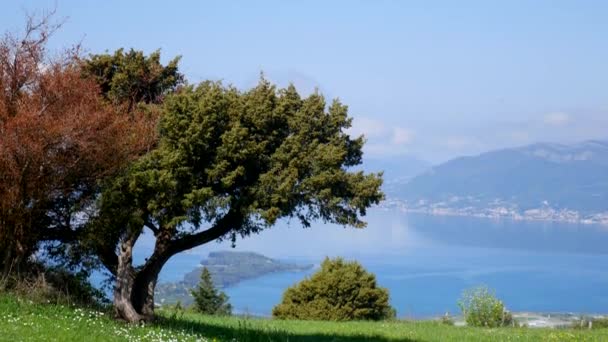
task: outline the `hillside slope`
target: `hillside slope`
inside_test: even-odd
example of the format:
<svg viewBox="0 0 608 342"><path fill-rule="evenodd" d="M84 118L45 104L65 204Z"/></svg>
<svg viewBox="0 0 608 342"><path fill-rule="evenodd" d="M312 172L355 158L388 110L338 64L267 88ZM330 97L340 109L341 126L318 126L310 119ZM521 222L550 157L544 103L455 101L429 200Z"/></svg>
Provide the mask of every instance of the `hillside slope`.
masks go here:
<svg viewBox="0 0 608 342"><path fill-rule="evenodd" d="M587 330L510 328L494 329L472 328L445 325L435 321L332 322L250 319L239 317L221 317L205 316L183 311L159 310L159 318L152 323L144 324L130 325L110 319L108 312L104 313L79 308L46 304L37 304L27 300L0 293L0 341L245 341L250 342L263 341L340 342L453 341L604 341L608 339L608 330L604 329Z"/></svg>

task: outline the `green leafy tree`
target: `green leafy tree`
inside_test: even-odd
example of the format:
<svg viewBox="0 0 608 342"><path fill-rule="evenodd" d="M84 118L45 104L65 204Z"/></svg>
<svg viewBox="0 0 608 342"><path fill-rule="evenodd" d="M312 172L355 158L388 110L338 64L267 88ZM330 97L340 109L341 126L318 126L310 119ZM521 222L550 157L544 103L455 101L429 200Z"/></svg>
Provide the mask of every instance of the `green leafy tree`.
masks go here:
<svg viewBox="0 0 608 342"><path fill-rule="evenodd" d="M335 321L354 320L378 320L395 318L395 311L389 304L389 290L377 286L375 276L367 272L358 262L348 262L340 258L331 260L326 258L322 264L320 270L309 278L302 281L298 284L287 289L283 296L282 302L273 308L272 314L275 318L286 319L315 320L331 320Z"/></svg>
<svg viewBox="0 0 608 342"><path fill-rule="evenodd" d="M170 256L219 239L235 239L260 232L284 217L297 219L306 228L315 220L362 228L366 224L361 218L369 207L382 199L381 176L349 169L361 163L363 137L352 138L346 131L351 125L346 106L335 100L328 106L320 94L316 93L302 99L293 86L279 90L263 78L255 88L243 91L214 82L204 82L197 86L188 86L165 98L162 105L159 146L132 165L127 173L108 184L100 201L99 216L91 226L92 233L98 237L100 258L116 278L114 303L117 314L128 321L136 321L153 317L154 307L154 290L159 272ZM150 230L156 239L153 252L142 265L132 265L132 248L145 228Z"/></svg>
<svg viewBox="0 0 608 342"><path fill-rule="evenodd" d="M156 51L146 56L142 51L131 49L126 53L122 48L111 54L95 54L84 60L83 67L84 74L95 79L105 97L113 103L119 105L126 105L127 112L131 112L137 103L149 103L156 104L161 103L164 96L176 90L183 82L184 78L178 69L180 57L176 57L163 66L160 60L160 51Z"/></svg>
<svg viewBox="0 0 608 342"><path fill-rule="evenodd" d="M479 327L491 327L510 326L514 324L513 317L506 309L502 301L495 296L494 292L484 286L481 286L464 291L458 304L461 309L467 325Z"/></svg>
<svg viewBox="0 0 608 342"><path fill-rule="evenodd" d="M195 301L195 305L194 307L196 311L204 314L215 315L231 315L232 307L228 301L228 296L223 292L216 289L212 280L211 275L208 269L204 267L201 274L199 283L196 289L192 290L191 293Z"/></svg>

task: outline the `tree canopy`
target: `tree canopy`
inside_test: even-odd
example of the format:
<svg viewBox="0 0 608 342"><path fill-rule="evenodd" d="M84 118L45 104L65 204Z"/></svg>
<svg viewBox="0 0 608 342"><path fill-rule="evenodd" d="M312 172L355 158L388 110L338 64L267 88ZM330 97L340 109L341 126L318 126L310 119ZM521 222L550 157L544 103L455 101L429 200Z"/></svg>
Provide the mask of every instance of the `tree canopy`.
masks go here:
<svg viewBox="0 0 608 342"><path fill-rule="evenodd" d="M159 50L146 56L143 52L131 49L127 52L122 49L118 49L112 54L93 54L83 62L83 72L86 76L94 78L105 98L115 104L125 104L129 113L137 103L160 103L165 95L173 91L184 82L184 78L178 69L180 57L176 57L164 65L160 62L161 55Z"/></svg>
<svg viewBox="0 0 608 342"><path fill-rule="evenodd" d="M315 219L358 227L364 226L358 215L364 215L366 208L383 198L379 190L381 179L376 175L366 175L361 172L351 172L346 169L360 163L363 138L352 139L344 130L351 126L346 107L336 100L325 113L325 100L317 93L302 101L293 86L279 91L266 80L261 80L258 86L246 93L214 82L206 82L196 87L189 87L166 99L160 124L160 146L133 165L128 174L116 181L103 198L111 210L129 205L154 232L169 231L175 239L187 235L204 223L217 222L229 214L243 222L223 233L249 235L275 223L278 218L288 216L297 218L306 227ZM196 246L194 241L181 247L187 249ZM125 203L114 204L117 200Z"/></svg>
<svg viewBox="0 0 608 342"><path fill-rule="evenodd" d="M378 175L350 171L349 167L361 163L363 137L352 138L345 132L351 123L346 107L337 100L327 107L324 97L317 93L302 99L293 85L281 90L262 78L255 88L245 91L211 81L184 88L164 98L159 130L160 138L158 147L133 164L125 174L108 187L101 200L101 211L96 231L106 230L104 244L112 243L104 249L113 252L117 247L128 254L145 227L151 230L156 238L155 250L138 272L142 277L134 276L136 287L154 286L158 270L172 255L217 239L244 237L271 226L281 217L297 219L306 227L315 219L359 228L366 225L360 218L368 207L380 201L383 196L380 190L382 180ZM116 274L121 273L121 255L106 258L106 266ZM153 300L148 296L143 302ZM137 284L140 278L145 284ZM130 267L130 258L125 260Z"/></svg>

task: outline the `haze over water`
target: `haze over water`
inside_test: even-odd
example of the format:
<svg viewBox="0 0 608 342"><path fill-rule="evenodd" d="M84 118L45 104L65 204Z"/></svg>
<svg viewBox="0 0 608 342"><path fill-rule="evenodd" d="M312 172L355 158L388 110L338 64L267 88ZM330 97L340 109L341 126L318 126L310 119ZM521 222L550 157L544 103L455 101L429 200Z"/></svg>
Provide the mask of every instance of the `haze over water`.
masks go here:
<svg viewBox="0 0 608 342"><path fill-rule="evenodd" d="M463 217L445 217L403 213L395 210L372 209L367 217L368 227L361 230L317 223L310 229L302 229L294 221L290 226L285 222L258 235L237 242L236 250L257 252L287 261L319 264L325 256L341 256L359 261L370 271L375 273L380 285L390 290L391 300L400 317L420 318L458 312L456 303L463 289L483 284L495 289L497 294L511 311L602 313L608 305L608 247L608 227L548 222L500 221ZM270 315L272 307L279 302L285 289L315 271L274 274L243 282L226 290L236 311L260 315ZM172 258L161 273L161 281L176 281L193 268L212 250L225 250L231 248L228 243L213 243ZM147 249L147 238L139 246L140 253Z"/></svg>

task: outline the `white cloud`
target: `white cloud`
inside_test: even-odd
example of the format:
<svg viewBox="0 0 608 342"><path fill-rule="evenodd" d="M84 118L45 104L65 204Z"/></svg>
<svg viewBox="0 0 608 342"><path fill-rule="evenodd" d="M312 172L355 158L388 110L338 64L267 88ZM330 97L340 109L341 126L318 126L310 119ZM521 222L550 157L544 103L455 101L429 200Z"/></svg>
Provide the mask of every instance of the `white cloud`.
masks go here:
<svg viewBox="0 0 608 342"><path fill-rule="evenodd" d="M363 134L367 139L373 138L377 138L385 136L387 129L385 125L380 121L368 118L362 117L353 119L353 125L348 131L350 135L354 136L358 136Z"/></svg>
<svg viewBox="0 0 608 342"><path fill-rule="evenodd" d="M352 136L364 135L368 142L364 146L364 151L367 156L380 157L387 157L405 154L407 151L403 146L411 143L414 137L413 131L399 126L390 126L378 120L364 117L358 117L353 120L353 125L347 132Z"/></svg>
<svg viewBox="0 0 608 342"><path fill-rule="evenodd" d="M410 130L400 127L395 127L394 129L393 127L393 132L392 143L396 145L402 145L407 144L411 142L413 138L413 134Z"/></svg>
<svg viewBox="0 0 608 342"><path fill-rule="evenodd" d="M567 113L559 112L555 112L547 114L546 114L543 119L544 123L553 126L563 126L571 122L571 118Z"/></svg>
<svg viewBox="0 0 608 342"><path fill-rule="evenodd" d="M377 157L375 158L384 157L391 157L408 154L409 150L399 146L389 143L366 143L363 148L365 156L370 157Z"/></svg>

